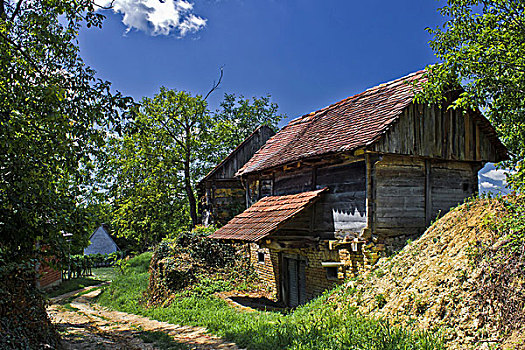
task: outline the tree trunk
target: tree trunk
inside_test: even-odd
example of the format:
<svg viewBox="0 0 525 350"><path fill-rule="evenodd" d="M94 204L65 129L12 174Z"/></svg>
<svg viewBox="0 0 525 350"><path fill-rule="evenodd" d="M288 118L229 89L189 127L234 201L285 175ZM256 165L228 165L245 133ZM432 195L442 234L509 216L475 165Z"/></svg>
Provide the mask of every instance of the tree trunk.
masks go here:
<svg viewBox="0 0 525 350"><path fill-rule="evenodd" d="M190 158L187 154L184 164L184 172L185 190L188 198L190 213L192 224L192 230L197 224L197 210L196 201L191 183L190 170Z"/></svg>

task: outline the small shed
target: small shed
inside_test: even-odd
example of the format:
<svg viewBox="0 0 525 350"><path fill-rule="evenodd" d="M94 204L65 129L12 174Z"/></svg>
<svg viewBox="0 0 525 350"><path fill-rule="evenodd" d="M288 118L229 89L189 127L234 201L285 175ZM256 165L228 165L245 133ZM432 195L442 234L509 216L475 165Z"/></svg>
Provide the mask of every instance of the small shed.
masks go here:
<svg viewBox="0 0 525 350"><path fill-rule="evenodd" d="M213 224L219 225L223 225L236 215L246 209L245 190L241 181L235 174L275 133L269 126L261 125L200 181L197 186L199 201L199 211L202 224L206 226Z"/></svg>
<svg viewBox="0 0 525 350"><path fill-rule="evenodd" d="M114 241L109 234L109 229L106 224L102 224L102 225L98 227L90 237L89 239L91 243L88 247L84 249L84 255L99 254L110 254L116 252L120 250L116 243Z"/></svg>
<svg viewBox="0 0 525 350"><path fill-rule="evenodd" d="M252 263L260 277L266 281L280 300L293 307L320 294L335 283L341 283L346 276L353 276L372 266L381 255L401 248L407 240L421 234L433 220L478 191L478 172L486 162L497 162L508 159L507 151L488 120L477 110L453 110L447 108L447 104L430 106L413 102L414 96L425 78L425 71L420 71L373 88L291 121L265 144L237 173L245 186L247 210L238 215L213 234L210 238L250 243ZM449 94L447 101L451 101L454 93Z"/></svg>

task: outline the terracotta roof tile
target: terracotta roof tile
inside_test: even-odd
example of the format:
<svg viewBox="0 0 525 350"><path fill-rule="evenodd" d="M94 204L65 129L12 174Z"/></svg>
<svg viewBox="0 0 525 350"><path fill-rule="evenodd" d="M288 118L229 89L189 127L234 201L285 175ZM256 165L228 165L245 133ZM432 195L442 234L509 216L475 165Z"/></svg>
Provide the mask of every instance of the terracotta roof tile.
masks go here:
<svg viewBox="0 0 525 350"><path fill-rule="evenodd" d="M293 120L275 135L237 172L237 176L259 171L286 164L303 159L319 155L349 151L368 145L376 141L401 114L403 109L411 103L414 96L415 86L406 82L425 81L424 69L401 78L372 88L317 111Z"/></svg>
<svg viewBox="0 0 525 350"><path fill-rule="evenodd" d="M290 195L265 197L260 200L242 213L233 218L224 226L208 237L218 239L228 239L255 242L269 235L279 228L281 225L308 207L318 199L321 193L327 188L319 190Z"/></svg>

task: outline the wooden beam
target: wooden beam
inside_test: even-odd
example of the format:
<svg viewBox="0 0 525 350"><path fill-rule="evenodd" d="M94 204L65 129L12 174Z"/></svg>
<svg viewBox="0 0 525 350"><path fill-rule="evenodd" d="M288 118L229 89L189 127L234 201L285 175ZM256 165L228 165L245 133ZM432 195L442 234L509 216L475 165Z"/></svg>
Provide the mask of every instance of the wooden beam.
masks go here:
<svg viewBox="0 0 525 350"><path fill-rule="evenodd" d="M471 160L473 159L472 155L471 140L471 122L470 113L466 112L464 116L465 130L465 160Z"/></svg>
<svg viewBox="0 0 525 350"><path fill-rule="evenodd" d="M372 177L373 166L371 162L371 158L370 154L365 154L366 178L366 201L367 229L371 231L373 230L373 203L374 199L373 192L374 188L373 183L373 175Z"/></svg>
<svg viewBox="0 0 525 350"><path fill-rule="evenodd" d="M481 160L481 154L480 135L480 129L478 124L476 122L475 131L475 160Z"/></svg>
<svg viewBox="0 0 525 350"><path fill-rule="evenodd" d="M431 192L432 194L431 185L432 187L431 178L431 162L428 158L425 161L425 222L427 226L430 224L432 217L431 219L432 211L432 203Z"/></svg>

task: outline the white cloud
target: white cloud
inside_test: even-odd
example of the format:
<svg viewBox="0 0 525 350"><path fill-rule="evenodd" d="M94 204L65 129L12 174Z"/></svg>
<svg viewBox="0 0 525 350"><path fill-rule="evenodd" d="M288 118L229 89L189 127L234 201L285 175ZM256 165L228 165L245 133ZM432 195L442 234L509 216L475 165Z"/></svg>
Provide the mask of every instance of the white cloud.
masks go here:
<svg viewBox="0 0 525 350"><path fill-rule="evenodd" d="M501 189L501 188L489 182L481 182L480 184L480 188L482 191L491 190Z"/></svg>
<svg viewBox="0 0 525 350"><path fill-rule="evenodd" d="M495 181L505 181L506 179L506 171L501 169L494 169L482 174L481 175L487 178L491 179Z"/></svg>
<svg viewBox="0 0 525 350"><path fill-rule="evenodd" d="M128 32L133 29L140 30L152 35L168 35L172 33L178 33L181 38L188 34L197 32L205 27L207 20L194 14L193 12L193 4L186 0L95 0L97 4L105 7L113 5L112 9L115 13L119 13L123 15L122 21L127 27Z"/></svg>

